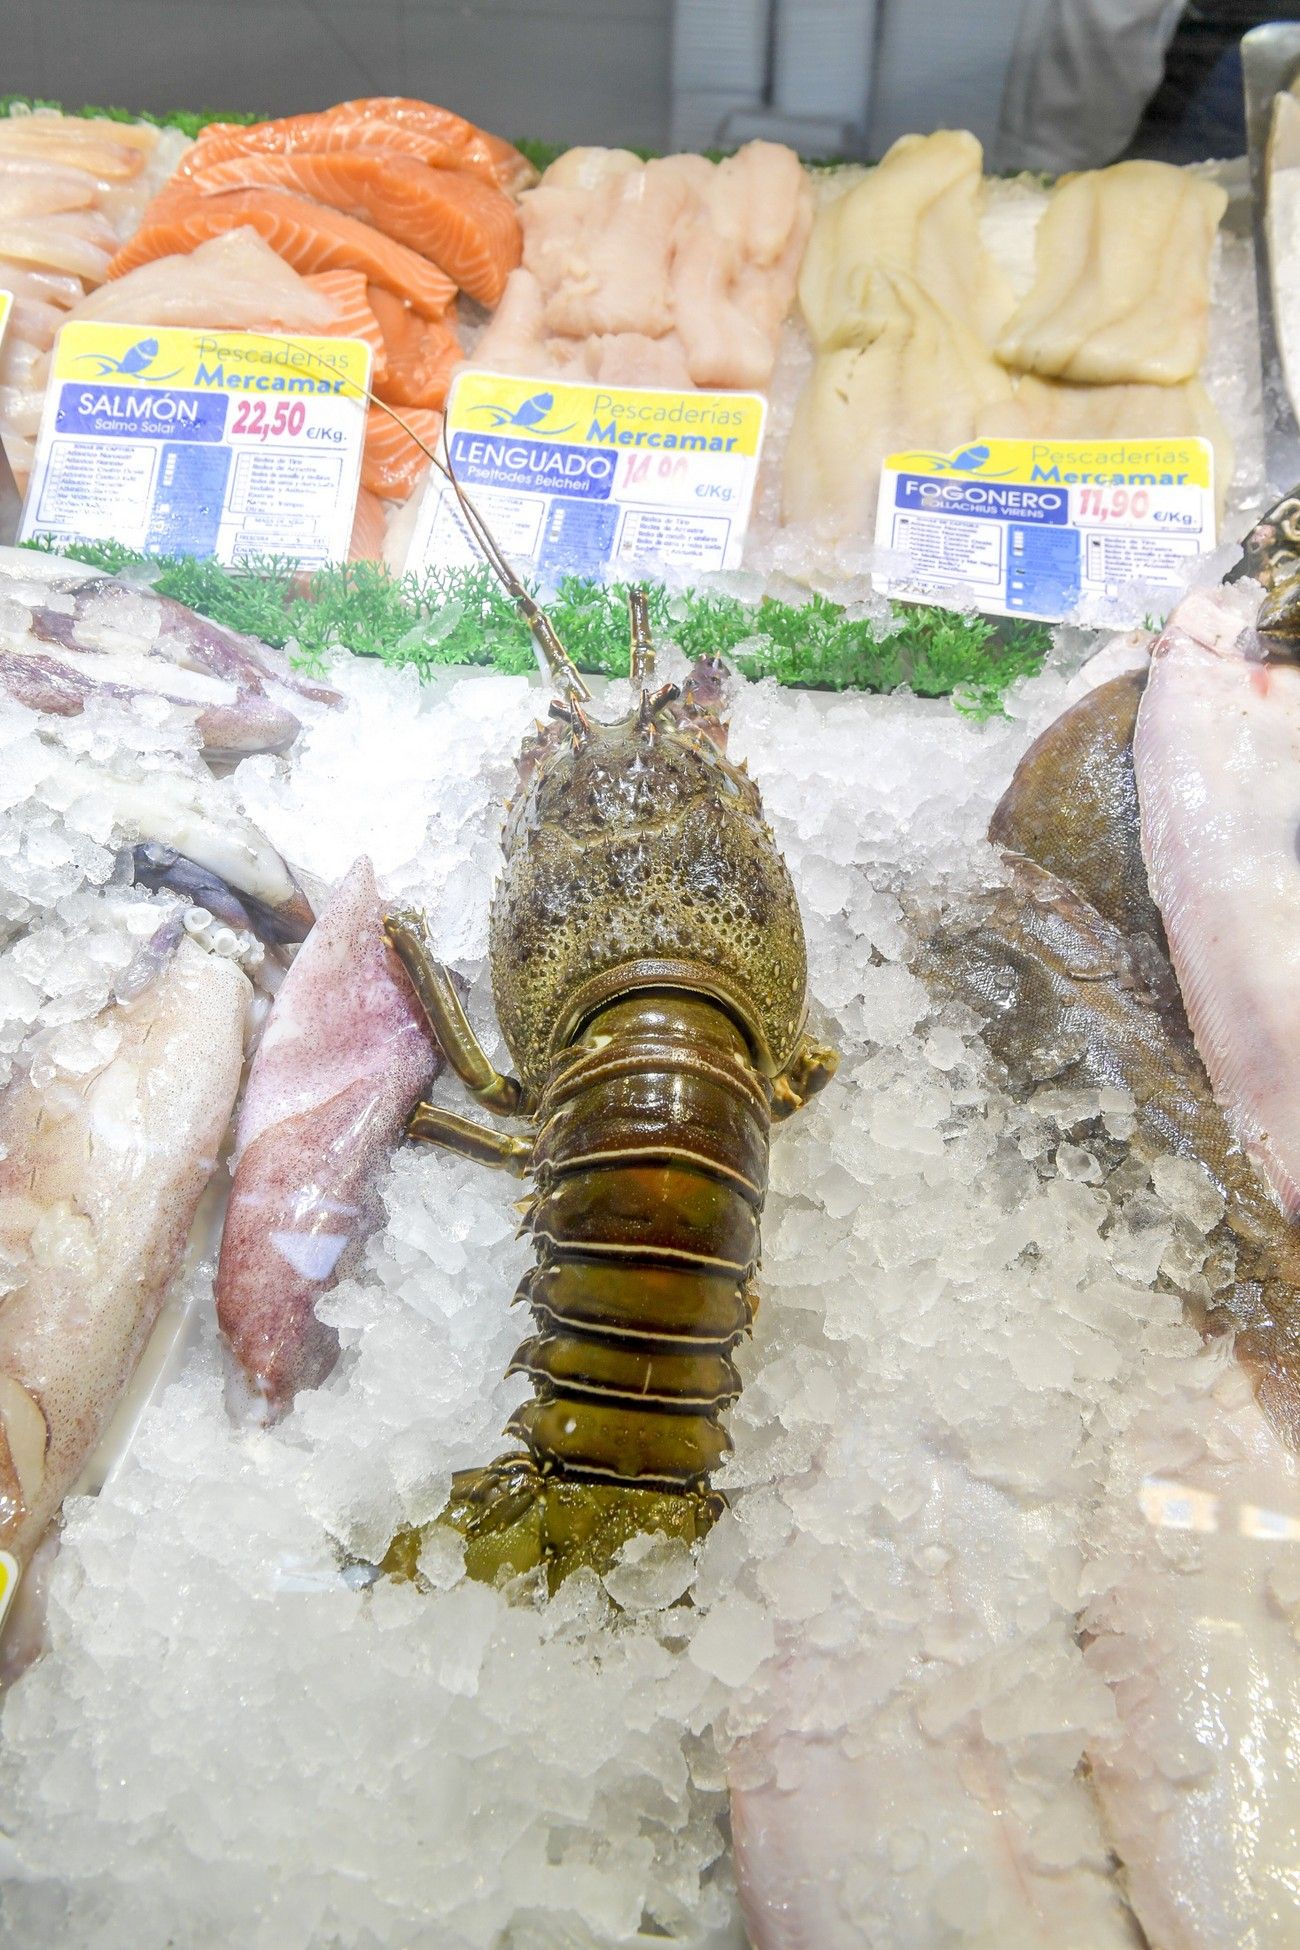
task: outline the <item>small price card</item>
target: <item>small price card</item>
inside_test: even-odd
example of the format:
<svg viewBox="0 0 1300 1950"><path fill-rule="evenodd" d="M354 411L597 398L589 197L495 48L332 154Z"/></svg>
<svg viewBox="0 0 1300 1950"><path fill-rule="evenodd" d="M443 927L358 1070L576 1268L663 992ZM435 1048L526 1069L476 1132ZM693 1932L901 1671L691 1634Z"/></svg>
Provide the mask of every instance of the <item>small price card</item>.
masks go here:
<svg viewBox="0 0 1300 1950"><path fill-rule="evenodd" d="M142 553L214 557L229 564L251 554L280 554L310 565L346 560L354 516L365 429L370 350L362 341L82 322L64 326L56 342L21 538L49 537L58 545L111 539Z"/></svg>
<svg viewBox="0 0 1300 1950"><path fill-rule="evenodd" d="M890 455L883 469L875 541L904 559L876 583L891 595L1055 622L1080 608L1116 598L1130 585L1175 593L1184 588L1188 558L1215 546L1213 450L1201 437L1112 441L991 439L950 454L921 451Z"/></svg>
<svg viewBox="0 0 1300 1950"><path fill-rule="evenodd" d="M671 571L686 574L737 567L752 501L765 420L765 401L758 395L604 387L473 371L459 375L448 402L444 434L450 466L507 557L551 588L566 574L613 580ZM431 470L407 561L407 569L474 564L482 558L463 521L454 490L444 478Z"/></svg>

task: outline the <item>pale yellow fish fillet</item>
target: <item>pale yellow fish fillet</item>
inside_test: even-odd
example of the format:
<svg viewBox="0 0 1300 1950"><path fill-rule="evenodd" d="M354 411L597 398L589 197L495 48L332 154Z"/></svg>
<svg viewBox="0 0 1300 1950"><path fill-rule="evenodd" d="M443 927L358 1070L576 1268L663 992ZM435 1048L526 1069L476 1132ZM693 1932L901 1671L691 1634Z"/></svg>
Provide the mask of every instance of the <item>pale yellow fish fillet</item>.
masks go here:
<svg viewBox="0 0 1300 1950"><path fill-rule="evenodd" d="M863 299L876 328L871 343L821 353L797 407L785 459L783 517L786 522L814 523L833 536L872 535L881 464L889 453L918 446L948 451L972 440L979 417L995 404L1010 400L1010 381L977 338L905 274L877 268Z"/></svg>
<svg viewBox="0 0 1300 1950"><path fill-rule="evenodd" d="M1158 437L1202 437L1213 447L1216 500L1221 515L1233 475L1235 450L1229 430L1201 381L1194 379L1170 386L1147 384L1079 385L1027 376L1020 381L1011 397L996 401L979 415L975 431L982 436L1047 439L1139 440Z"/></svg>
<svg viewBox="0 0 1300 1950"><path fill-rule="evenodd" d="M1196 376L1206 351L1212 246L1228 198L1222 187L1163 162L1133 161L1063 179L1053 193L1037 234L1035 283L997 340L997 356L1012 369L1080 382L1176 384Z"/></svg>
<svg viewBox="0 0 1300 1950"><path fill-rule="evenodd" d="M34 1547L98 1441L144 1346L182 1252L198 1199L212 1172L238 1087L249 985L239 968L182 938L167 968L136 1002L108 1010L100 1022L120 1035L116 1053L92 1079L35 1089L25 1078L10 1085L0 1106L0 1249L18 1269L18 1282L0 1304L0 1546L23 1561Z"/></svg>
<svg viewBox="0 0 1300 1950"><path fill-rule="evenodd" d="M881 265L910 276L940 305L991 344L1013 309L1012 287L981 243L979 226L983 194L981 145L969 132L943 130L928 136L908 135L898 140L871 174L817 214L799 278L799 299L816 347L822 350L869 343L877 335L870 311L874 270Z"/></svg>

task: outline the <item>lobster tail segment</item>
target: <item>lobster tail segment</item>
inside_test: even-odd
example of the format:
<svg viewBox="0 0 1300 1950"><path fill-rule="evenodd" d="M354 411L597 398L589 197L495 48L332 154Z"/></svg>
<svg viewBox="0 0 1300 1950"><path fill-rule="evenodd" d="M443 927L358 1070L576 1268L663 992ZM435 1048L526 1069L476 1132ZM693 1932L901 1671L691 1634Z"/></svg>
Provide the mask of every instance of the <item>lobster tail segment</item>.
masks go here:
<svg viewBox="0 0 1300 1950"><path fill-rule="evenodd" d="M539 1109L541 1128L532 1159L539 1195L528 1217L539 1260L524 1285L538 1331L517 1353L513 1370L529 1374L536 1393L509 1424L544 1473L591 1482L623 1482L667 1490L701 1489L731 1447L718 1416L740 1391L730 1352L752 1322L751 1282L759 1253L759 1217L766 1188L770 1090L749 1061L743 1036L724 1011L711 1001L669 993L631 997L599 1011L580 1040L555 1065Z"/></svg>

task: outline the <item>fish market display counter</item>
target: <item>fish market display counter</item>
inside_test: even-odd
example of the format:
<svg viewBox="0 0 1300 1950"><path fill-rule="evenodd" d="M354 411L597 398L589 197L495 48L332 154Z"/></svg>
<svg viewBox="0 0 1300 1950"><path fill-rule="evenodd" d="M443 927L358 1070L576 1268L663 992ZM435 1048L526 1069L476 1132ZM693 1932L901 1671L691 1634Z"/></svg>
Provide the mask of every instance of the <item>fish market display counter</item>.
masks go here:
<svg viewBox="0 0 1300 1950"><path fill-rule="evenodd" d="M0 123L0 432L22 510L0 566L0 1903L6 1940L66 1946L708 1946L1283 1944L1296 1938L1290 1726L1299 1703L1294 1323L1300 1122L1290 1017L1300 902L1293 833L1295 514L1266 449L1245 168L1127 164L1049 185L987 180L973 135L905 136L874 169L817 170L763 141L721 162L590 149L533 157L443 108L386 96L265 124L133 122L16 107Z"/></svg>

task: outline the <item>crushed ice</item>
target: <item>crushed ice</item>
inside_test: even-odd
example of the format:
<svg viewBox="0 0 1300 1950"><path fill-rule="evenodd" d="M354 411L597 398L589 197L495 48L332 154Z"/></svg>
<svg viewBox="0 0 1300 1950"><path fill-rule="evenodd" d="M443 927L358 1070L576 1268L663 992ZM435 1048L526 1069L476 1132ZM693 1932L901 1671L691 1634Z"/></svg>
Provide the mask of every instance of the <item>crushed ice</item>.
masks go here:
<svg viewBox="0 0 1300 1950"><path fill-rule="evenodd" d="M1084 1671L1073 1637L1081 1543L1104 1449L1159 1365L1186 1361L1197 1347L1174 1293L1151 1290L1167 1255L1214 1225L1213 1186L1172 1160L1131 1190L1117 1218L1098 1184L1097 1135L1125 1125L1123 1093L1061 1093L1032 1108L998 1094L970 1018L933 1004L909 968L904 890L995 873L983 828L1021 749L1061 706L1070 680L1056 667L1015 694L1008 719L977 729L940 702L782 693L774 684L734 687L732 750L749 761L802 895L816 1005L843 1052L839 1078L774 1144L759 1313L724 1479L732 1507L697 1555L657 1537L631 1544L603 1580L579 1573L553 1601L516 1604L465 1580L455 1540L432 1538L422 1562L429 1592L342 1575L342 1560L374 1560L397 1525L434 1515L454 1469L489 1458L524 1383L501 1378L521 1328L506 1304L526 1263L509 1181L437 1152L399 1154L364 1268L326 1301L345 1353L332 1380L271 1433L232 1421L211 1318L178 1377L142 1418L131 1454L99 1498L73 1500L51 1593L52 1649L5 1701L0 1778L11 1875L1 1912L18 1942L275 1945L606 1946L664 1933L683 1945L741 1944L725 1825L728 1752L763 1717L764 1688L791 1649L849 1673L835 1710L867 1748L875 1716L905 1704L934 1741L974 1715L1006 1754L1047 1847L1073 1860L1093 1844L1062 1810L1088 1730L1105 1731L1109 1697ZM244 812L307 874L329 882L368 849L390 894L425 903L442 949L471 983L470 1014L495 1054L485 924L513 755L541 700L528 680L451 673L420 691L411 675L357 663L339 672L351 709L317 719L291 760L253 758L227 784ZM0 992L14 1036L41 1028L48 1061L75 1070L107 1057L89 1023L158 904L113 882L114 857L38 803L10 814L0 847L0 889L29 930L0 960ZM860 1896L939 1917L957 1898L901 1830L872 1843ZM34 762L16 715L2 729L15 773ZM211 1256L187 1275L206 1302Z"/></svg>

